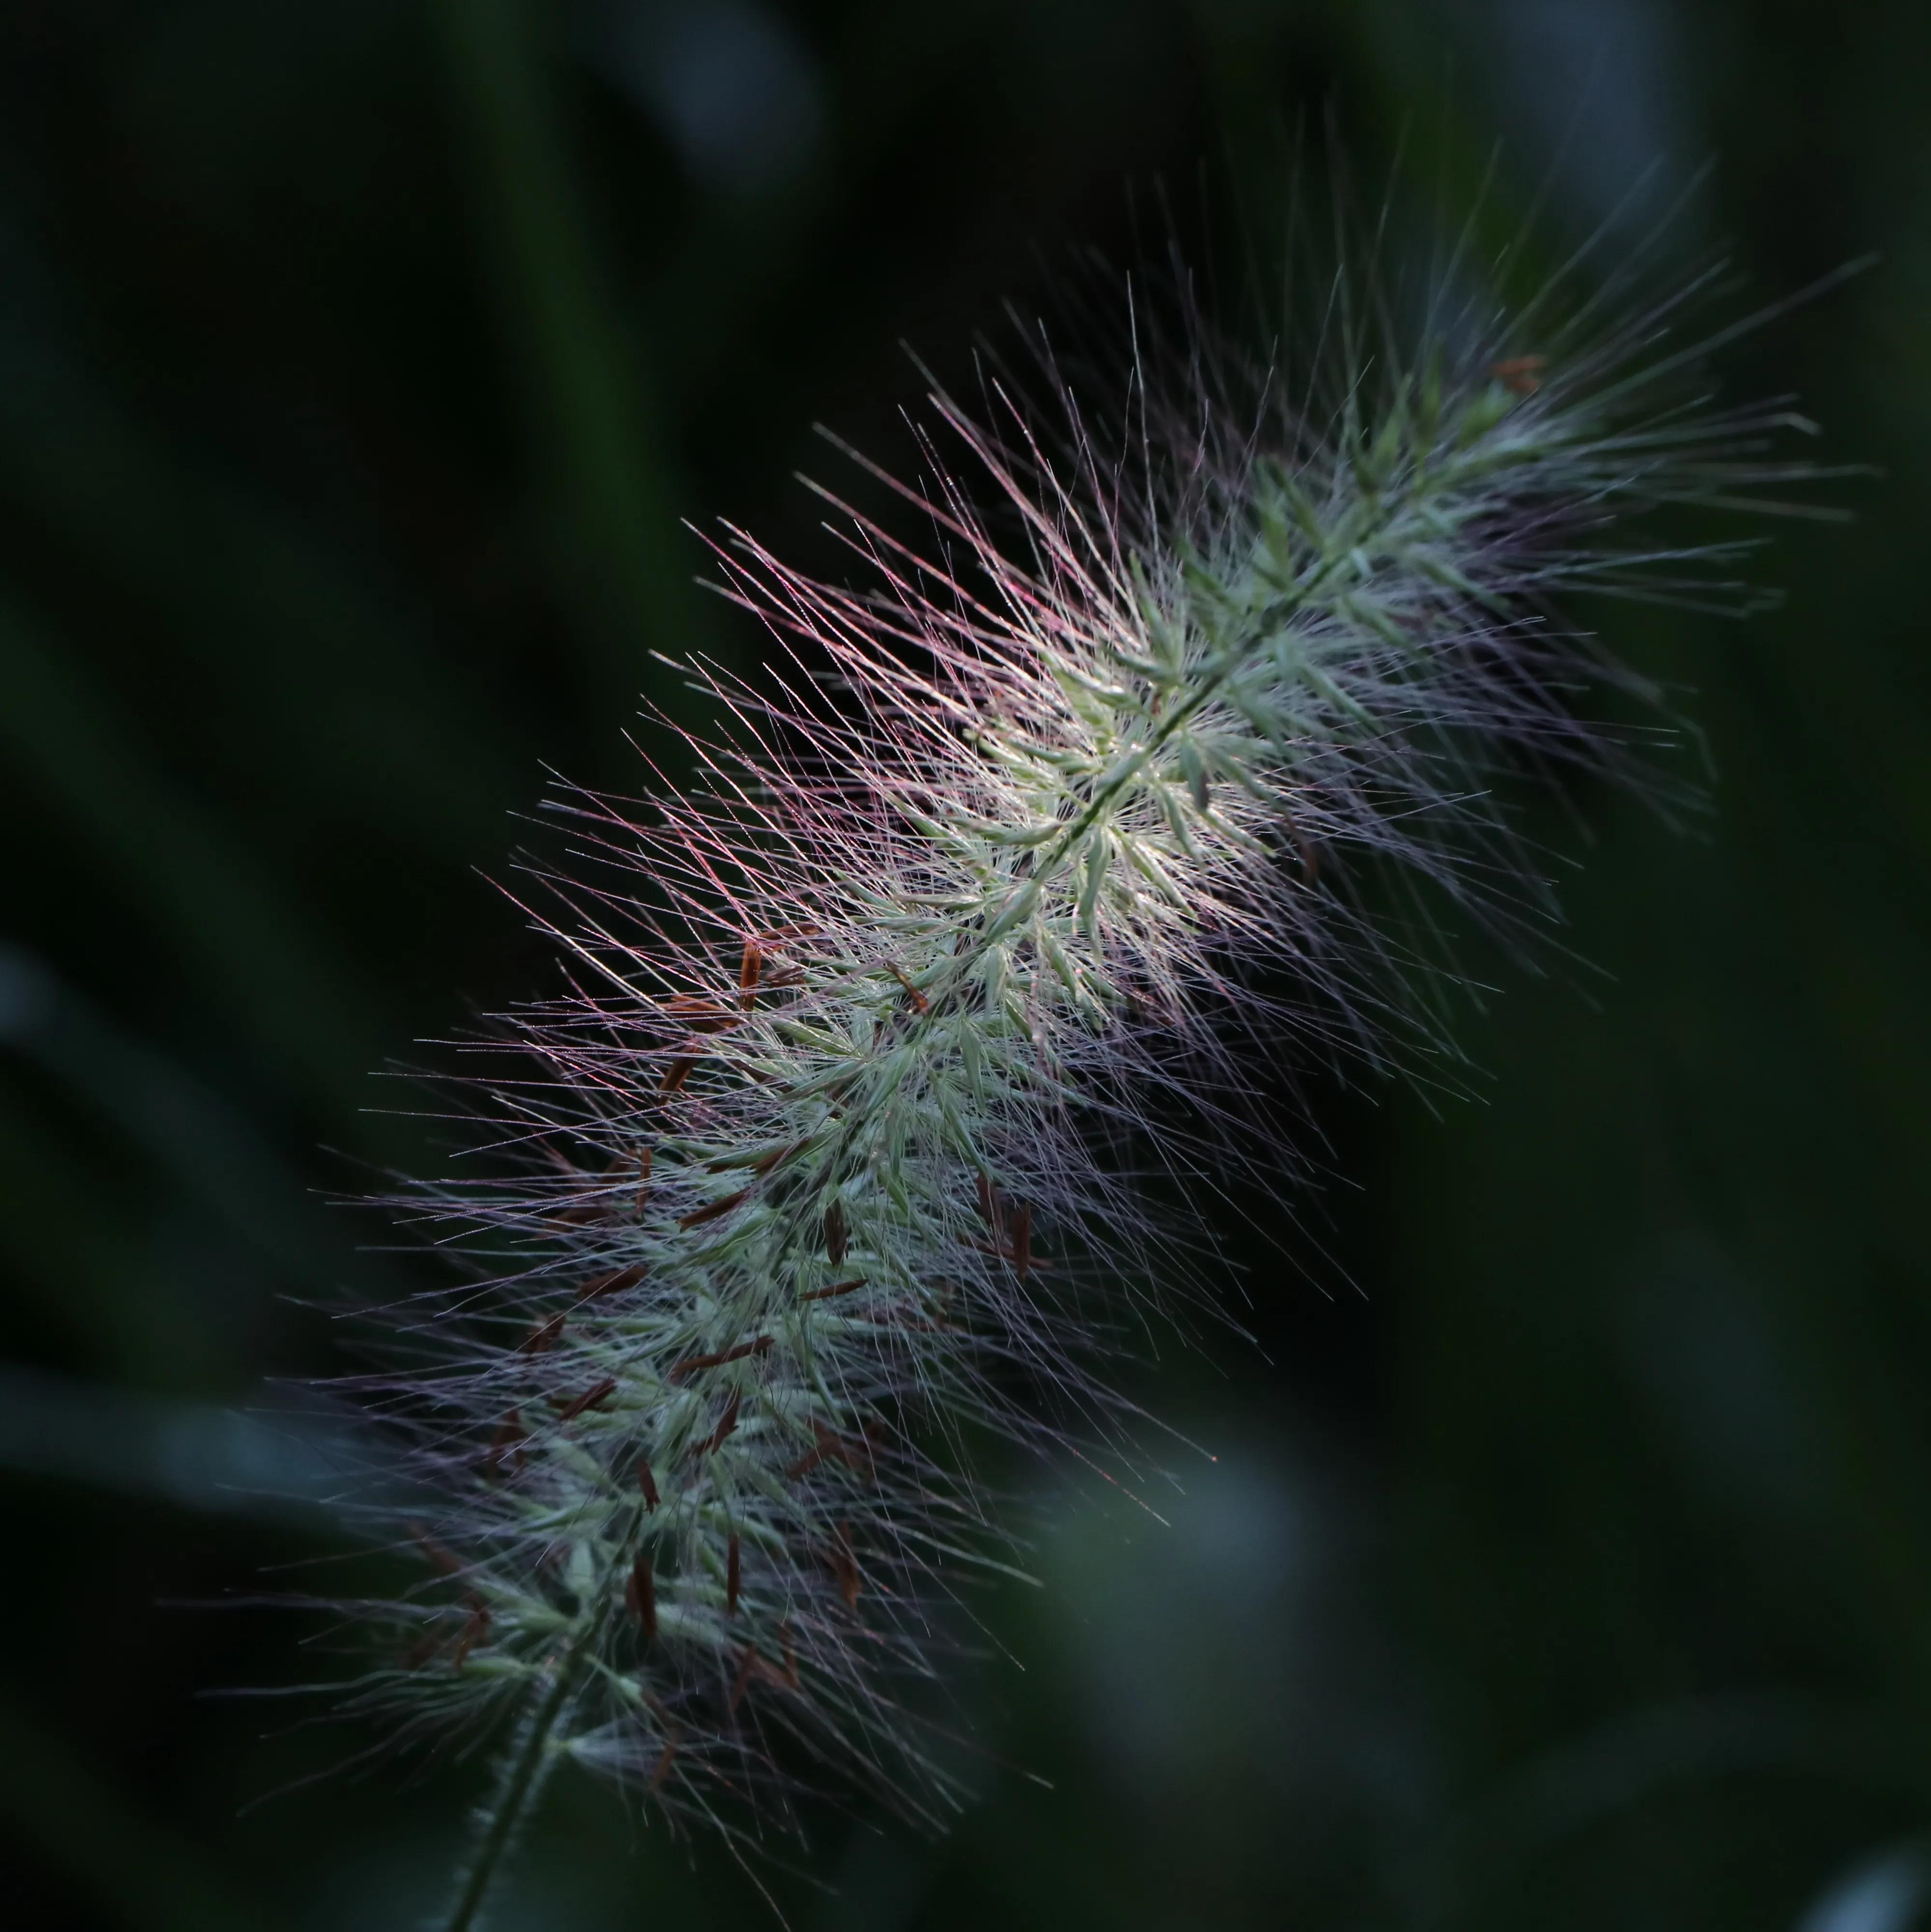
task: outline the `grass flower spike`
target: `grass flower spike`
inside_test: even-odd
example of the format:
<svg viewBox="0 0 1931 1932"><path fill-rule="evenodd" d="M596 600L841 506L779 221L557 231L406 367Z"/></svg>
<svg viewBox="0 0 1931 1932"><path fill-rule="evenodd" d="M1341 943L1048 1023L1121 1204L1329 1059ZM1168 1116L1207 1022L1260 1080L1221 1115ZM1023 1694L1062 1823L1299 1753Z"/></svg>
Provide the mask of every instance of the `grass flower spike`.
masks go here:
<svg viewBox="0 0 1931 1932"><path fill-rule="evenodd" d="M1151 1158L1181 1178L1292 1154L1276 1132L1243 1137L1255 1039L1375 1057L1428 1017L1432 924L1457 908L1507 926L1540 914L1540 886L1495 793L1500 771L1603 758L1609 740L1573 715L1578 689L1617 676L1555 613L1568 590L1726 597L1721 553L1633 544L1626 519L1658 503L1731 500L1797 471L1759 456L1781 407L1720 413L1700 401L1675 332L1695 288L1650 306L1549 294L1513 318L1449 302L1468 268L1456 260L1414 330L1360 269L1318 290L1303 355L1249 368L1175 295L1158 315L1119 284L1120 373L1089 380L1034 331L970 411L934 388L925 421L919 540L840 505L853 584L804 577L736 531L719 545L724 589L784 643L791 670L763 683L706 680L730 727L682 795L667 786L646 812L573 798L585 866L546 921L568 963L568 991L508 1022L513 1071L480 1085L496 1161L486 1177L423 1190L415 1204L476 1266L460 1291L406 1315L375 1390L436 1502L407 1524L427 1560L421 1592L371 1610L395 1634L364 1696L491 1731L502 1768L450 1925L469 1925L538 1786L565 1761L615 1775L650 1806L736 1830L817 1783L871 1788L928 1823L955 1804L951 1750L922 1716L919 1681L942 1670L958 1582L1009 1552L970 1472L976 1432L1088 1444L1122 1420L1101 1370L1138 1319L1164 1235L1130 1169Z"/></svg>

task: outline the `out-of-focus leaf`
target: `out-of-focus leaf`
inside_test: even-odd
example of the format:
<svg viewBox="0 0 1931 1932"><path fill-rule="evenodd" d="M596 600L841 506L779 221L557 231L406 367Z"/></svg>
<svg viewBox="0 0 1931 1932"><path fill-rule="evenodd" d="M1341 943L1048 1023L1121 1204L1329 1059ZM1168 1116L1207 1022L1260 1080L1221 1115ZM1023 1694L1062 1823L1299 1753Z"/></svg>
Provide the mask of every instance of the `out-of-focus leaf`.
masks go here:
<svg viewBox="0 0 1931 1932"><path fill-rule="evenodd" d="M175 793L157 770L109 696L87 686L71 655L50 640L16 604L0 601L0 737L14 773L88 840L110 878L172 946L199 995L313 1090L353 1105L379 1034L367 998L328 960L327 947L251 853Z"/></svg>
<svg viewBox="0 0 1931 1932"><path fill-rule="evenodd" d="M1909 1932L1921 1923L1924 1906L1931 1896L1931 1864L1921 1844L1914 1844L1884 1852L1861 1862L1830 1887L1804 1915L1795 1932Z"/></svg>
<svg viewBox="0 0 1931 1932"><path fill-rule="evenodd" d="M127 592L151 603L156 634L228 694L237 713L252 713L262 747L284 766L292 758L307 790L399 836L467 857L494 822L513 779L505 736L460 680L436 662L410 621L313 526L220 475L207 452L176 452L127 416L62 353L14 324L0 336L0 485Z"/></svg>
<svg viewBox="0 0 1931 1932"><path fill-rule="evenodd" d="M293 1282L328 1294L340 1291L351 1259L344 1234L247 1122L178 1064L123 1033L30 954L0 941L0 1044L27 1054L61 1078L100 1114L135 1140L174 1184L205 1204ZM366 1259L357 1264L365 1276L371 1270Z"/></svg>
<svg viewBox="0 0 1931 1932"><path fill-rule="evenodd" d="M232 1377L238 1367L227 1339L189 1318L174 1297L156 1292L153 1256L126 1204L107 1191L76 1161L64 1159L49 1128L11 1095L0 1094L0 1252L10 1264L16 1295L31 1309L33 1326L59 1339L71 1353L108 1372L176 1385Z"/></svg>
<svg viewBox="0 0 1931 1932"><path fill-rule="evenodd" d="M319 1509L346 1497L367 1498L371 1479L379 1479L370 1447L341 1419L319 1408L291 1408L286 1402L238 1408L153 1396L0 1364L0 1470L97 1486L196 1511L264 1514L282 1521L293 1505Z"/></svg>
<svg viewBox="0 0 1931 1932"><path fill-rule="evenodd" d="M693 505L675 483L661 399L653 396L615 301L610 266L598 244L559 110L547 21L522 0L436 0L433 10L454 94L453 110L475 158L478 208L531 428L552 496L545 517L604 655L605 682L622 715L631 709L652 650L673 657L717 649L709 615L691 586L699 554L678 526ZM662 701L673 716L693 703L680 684L666 689Z"/></svg>

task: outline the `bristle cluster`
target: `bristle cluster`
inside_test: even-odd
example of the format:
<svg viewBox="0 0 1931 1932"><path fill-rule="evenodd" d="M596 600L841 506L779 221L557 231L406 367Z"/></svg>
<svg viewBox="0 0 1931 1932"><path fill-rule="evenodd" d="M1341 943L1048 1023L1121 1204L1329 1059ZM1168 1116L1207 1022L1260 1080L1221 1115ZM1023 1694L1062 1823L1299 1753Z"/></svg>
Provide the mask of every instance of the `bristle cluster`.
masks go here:
<svg viewBox="0 0 1931 1932"><path fill-rule="evenodd" d="M1088 400L1036 340L1028 388L995 370L977 416L933 394L920 545L841 510L864 578L856 589L806 578L734 531L720 548L729 595L764 618L796 666L788 681L709 686L734 724L722 746L698 748L704 782L639 814L589 799L571 806L595 868L550 922L571 968L566 995L509 1022L520 1073L486 1087L498 1160L490 1178L426 1189L418 1201L480 1274L403 1330L385 1401L439 1504L418 1527L426 1587L384 1612L403 1633L368 1689L417 1712L515 1718L505 1776L519 1798L562 1758L615 1772L650 1804L729 1822L806 1784L860 1780L928 1821L954 1802L950 1757L908 1708L949 1642L946 1597L1003 1550L965 1439L982 1428L1048 1442L1108 1423L1101 1364L1133 1322L1161 1233L1126 1169L1149 1084L1177 1085L1208 1131L1252 1084L1233 1040L1282 1029L1372 1054L1397 1027L1427 905L1478 904L1504 921L1537 895L1491 777L1511 761L1595 755L1571 699L1602 668L1549 610L1567 586L1627 586L1674 558L1610 548L1622 514L1665 498L1735 494L1774 416L1708 416L1651 381L1678 368L1664 309L1614 332L1455 320L1398 356L1391 326L1368 340L1341 304L1302 386L1237 368L1183 314L1171 368L1132 363L1109 398ZM1422 913L1397 930L1380 878L1418 882Z"/></svg>

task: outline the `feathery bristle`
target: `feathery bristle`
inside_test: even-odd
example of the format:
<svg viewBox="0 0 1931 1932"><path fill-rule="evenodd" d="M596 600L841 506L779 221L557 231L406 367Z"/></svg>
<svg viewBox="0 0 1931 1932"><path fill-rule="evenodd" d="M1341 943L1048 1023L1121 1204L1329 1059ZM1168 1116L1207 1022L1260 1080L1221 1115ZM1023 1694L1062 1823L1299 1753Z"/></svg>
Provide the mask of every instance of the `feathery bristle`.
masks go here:
<svg viewBox="0 0 1931 1932"><path fill-rule="evenodd" d="M1573 714L1576 692L1615 674L1553 609L1576 589L1690 596L1719 552L1630 548L1623 520L1660 502L1729 500L1792 473L1757 456L1780 411L1711 412L1684 399L1669 303L1618 326L1437 320L1405 357L1366 289L1339 280L1309 370L1253 370L1213 339L1185 295L1132 314L1135 349L1109 388L1084 388L1035 332L1014 368L989 363L977 413L934 388L922 436L928 483L895 488L928 522L923 548L829 498L864 577L856 588L802 575L736 530L717 546L725 590L785 646L790 674L753 685L699 674L730 730L694 751L702 782L641 814L588 796L568 803L595 879L553 880L571 910L544 920L569 964L569 992L506 1022L520 1071L481 1089L497 1161L493 1178L424 1187L414 1203L479 1277L406 1322L380 1402L441 1502L423 1600L376 1608L403 1632L400 1660L364 1687L416 1712L521 1716L513 1763L569 1758L618 1774L649 1803L726 1824L819 1780L860 1782L928 1824L958 1802L952 1760L910 1712L906 1686L943 1670L946 1594L1009 1553L961 1440L985 1427L1042 1448L1108 1433L1123 1419L1103 1376L1168 1238L1122 1161L1152 1088L1178 1088L1207 1133L1244 1106L1256 1037L1381 1060L1416 1018L1406 988L1429 963L1426 920L1391 926L1379 878L1507 926L1540 916L1543 890L1494 790L1510 764L1596 760L1608 742ZM1276 1135L1227 1136L1218 1159L1279 1166L1294 1150Z"/></svg>

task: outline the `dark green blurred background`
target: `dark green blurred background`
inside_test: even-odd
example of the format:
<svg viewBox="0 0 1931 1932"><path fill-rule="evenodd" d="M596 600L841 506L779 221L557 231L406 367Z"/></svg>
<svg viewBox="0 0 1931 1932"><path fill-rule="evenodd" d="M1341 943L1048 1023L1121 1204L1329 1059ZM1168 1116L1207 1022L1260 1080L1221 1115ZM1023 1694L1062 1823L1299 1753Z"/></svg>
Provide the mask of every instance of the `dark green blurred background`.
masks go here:
<svg viewBox="0 0 1931 1932"><path fill-rule="evenodd" d="M828 1810L771 1877L790 1923L856 1931L1285 1924L1900 1932L1931 1894L1931 16L1919 0L12 0L0 8L0 1886L6 1923L76 1928L400 1928L438 1895L474 1768L375 1757L372 1733L289 1728L307 1707L210 1698L329 1675L291 1618L180 1606L380 1576L300 1499L327 1480L327 1442L231 1410L340 1363L338 1330L304 1300L412 1280L409 1264L361 1250L378 1230L324 1204L437 1155L406 1090L375 1076L478 1009L545 988L545 950L482 877L541 797L545 764L593 784L641 782L628 729L638 696L688 704L651 650L751 662L760 640L690 586L701 554L678 518L745 521L808 562L823 557L811 500L788 479L830 465L811 424L886 451L916 382L896 344L961 368L971 333L1076 242L1129 253L1127 184L1225 166L1254 206L1278 196L1279 129L1333 103L1357 169L1373 180L1411 126L1410 178L1453 215L1498 139L1504 219L1546 179L1550 245L1591 225L1650 163L1684 178L1707 158L1686 242L1733 248L1752 302L1783 296L1869 248L1882 263L1722 358L1732 396L1793 388L1829 427L1825 453L1881 464L1852 526L1789 526L1759 567L1789 598L1744 626L1627 609L1603 614L1617 647L1694 688L1717 774L1716 811L1678 835L1608 794L1582 800L1597 835L1568 890L1573 948L1593 968L1537 977L1503 962L1467 1041L1487 1078L1479 1098L1432 1108L1398 1090L1321 1102L1336 1162L1354 1180L1249 1285L1261 1352L1218 1341L1150 1384L1162 1412L1221 1453L1189 1468L1171 1528L1099 1507L1065 1508L1045 1484L1045 1590L985 1606L1024 1670L996 1654L961 1674L958 1696L988 1755L979 1807L929 1847ZM503 1927L761 1926L772 1922L718 1847L638 1833L608 1797L559 1781L497 1922Z"/></svg>

